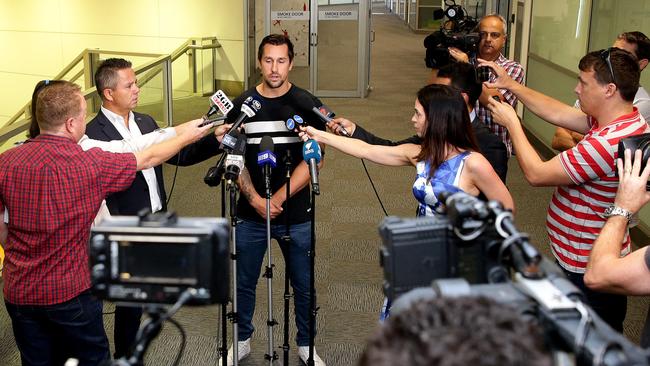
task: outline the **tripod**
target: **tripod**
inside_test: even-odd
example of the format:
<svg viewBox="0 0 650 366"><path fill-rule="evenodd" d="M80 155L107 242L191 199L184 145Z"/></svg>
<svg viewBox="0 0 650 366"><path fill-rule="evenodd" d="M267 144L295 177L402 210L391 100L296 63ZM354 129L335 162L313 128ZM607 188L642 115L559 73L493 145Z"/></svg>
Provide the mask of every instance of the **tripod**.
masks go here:
<svg viewBox="0 0 650 366"><path fill-rule="evenodd" d="M289 362L289 352L290 348L289 341L289 309L291 296L289 287L290 285L290 249L291 242L289 218L290 218L290 190L291 186L290 182L291 174L291 165L292 167L290 150L288 149L285 158L286 176L286 208L284 213L285 215L285 235L280 238L285 249L283 251L285 263L284 296L283 294L284 304L284 342L282 347L283 353L283 365L288 366Z"/></svg>
<svg viewBox="0 0 650 366"><path fill-rule="evenodd" d="M318 310L316 306L315 291L315 259L316 239L315 224L316 216L315 211L316 207L315 202L316 197L320 192L318 186L312 186L311 193L311 229L310 268L310 284L309 295L310 299L309 338L309 355L307 365L312 366L314 365L314 350L315 328L315 321Z"/></svg>
<svg viewBox="0 0 650 366"><path fill-rule="evenodd" d="M264 164L265 197L266 199L266 230L267 252L267 265L263 276L267 279L268 297L268 316L267 320L268 338L268 353L264 355L270 366L278 357L274 349L273 340L273 327L278 324L273 317L272 279L273 275L273 266L271 248L270 202L271 198L271 164Z"/></svg>
<svg viewBox="0 0 650 366"><path fill-rule="evenodd" d="M231 225L231 229L230 233L231 237L231 249L232 271L232 284L233 288L232 295L232 312L228 315L233 324L233 364L234 366L238 365L238 326L237 303L237 266L236 243L236 236L237 216L236 212L238 187L235 181L229 180L227 182L227 188L229 192L229 201ZM227 365L227 349L223 355L223 360L222 365ZM223 343L226 343L225 325L224 330Z"/></svg>
<svg viewBox="0 0 650 366"><path fill-rule="evenodd" d="M184 291L179 297L178 301L167 311L162 305L154 304L150 304L145 307L145 312L150 318L142 325L137 334L132 353L128 358L124 357L108 363L111 365L118 366L140 366L144 364L144 356L150 344L159 334L165 321L167 320L174 321L170 319L185 303L193 298L197 294L197 290L191 288Z"/></svg>

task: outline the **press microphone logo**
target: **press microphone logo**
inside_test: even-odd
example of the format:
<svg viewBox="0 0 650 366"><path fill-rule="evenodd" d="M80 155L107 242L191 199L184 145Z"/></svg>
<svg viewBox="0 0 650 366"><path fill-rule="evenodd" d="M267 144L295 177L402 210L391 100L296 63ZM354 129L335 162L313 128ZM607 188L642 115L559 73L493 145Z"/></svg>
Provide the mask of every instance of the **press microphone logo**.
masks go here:
<svg viewBox="0 0 650 366"><path fill-rule="evenodd" d="M223 115L227 115L229 111L233 109L234 105L233 104L225 94L222 90L218 90L211 98L211 102L212 101L214 105L216 105Z"/></svg>
<svg viewBox="0 0 650 366"><path fill-rule="evenodd" d="M313 143L313 141L307 141L304 146L305 150L304 151L305 154L313 154L314 152L313 147L312 149Z"/></svg>

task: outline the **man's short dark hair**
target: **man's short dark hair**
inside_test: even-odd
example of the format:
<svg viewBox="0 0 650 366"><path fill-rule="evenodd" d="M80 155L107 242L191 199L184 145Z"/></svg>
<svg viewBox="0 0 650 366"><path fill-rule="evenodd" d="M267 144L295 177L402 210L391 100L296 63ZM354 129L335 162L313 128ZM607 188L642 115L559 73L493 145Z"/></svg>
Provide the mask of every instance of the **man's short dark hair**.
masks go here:
<svg viewBox="0 0 650 366"><path fill-rule="evenodd" d="M620 34L617 38L618 40L622 40L628 43L635 45L636 49L635 55L639 60L644 59L650 60L650 40L644 33L637 31L633 31L629 32L624 32Z"/></svg>
<svg viewBox="0 0 650 366"><path fill-rule="evenodd" d="M481 94L482 90L482 83L477 81L475 67L468 63L458 62L452 62L440 68L437 74L438 77L447 78L451 79L451 85L457 88L462 92L468 95L468 103L473 107Z"/></svg>
<svg viewBox="0 0 650 366"><path fill-rule="evenodd" d="M270 34L263 38L259 46L258 51L258 56L257 54L258 61L261 61L263 54L265 45L270 44L276 46L287 45L288 51L289 61L292 62L294 57L294 48L293 44L289 38L290 37L280 34Z"/></svg>
<svg viewBox="0 0 650 366"><path fill-rule="evenodd" d="M370 339L360 359L360 366L383 366L404 365L417 366L434 365L457 366L504 366L525 365L538 366L551 364L551 358L545 349L539 329L535 324L525 320L517 311L485 297L459 297L417 300L408 307L392 314L384 324Z"/></svg>
<svg viewBox="0 0 650 366"><path fill-rule="evenodd" d="M608 49L591 52L582 57L579 63L579 69L584 72L593 70L597 82L602 85L613 83L616 85L622 97L625 101L632 102L639 88L640 69L636 57L630 52L614 47ZM612 71L611 72L607 61L608 53Z"/></svg>
<svg viewBox="0 0 650 366"><path fill-rule="evenodd" d="M132 67L132 63L130 61L120 58L110 58L103 61L99 66L94 75L95 83L99 95L103 100L103 91L106 89L111 89L115 88L117 83L119 70L127 69Z"/></svg>

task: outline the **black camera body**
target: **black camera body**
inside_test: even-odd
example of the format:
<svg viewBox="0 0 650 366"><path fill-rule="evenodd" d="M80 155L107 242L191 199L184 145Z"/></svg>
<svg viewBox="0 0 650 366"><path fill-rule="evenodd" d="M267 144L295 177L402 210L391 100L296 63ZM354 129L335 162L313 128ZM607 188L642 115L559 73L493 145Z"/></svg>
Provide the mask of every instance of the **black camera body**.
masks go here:
<svg viewBox="0 0 650 366"><path fill-rule="evenodd" d="M642 157L641 170L647 165L650 158L650 133L642 134L621 139L618 144L618 157L622 159L624 158L624 151L627 149L631 150L632 163L634 162L634 158L635 152L638 149L642 151ZM646 190L650 191L650 181L646 186Z"/></svg>
<svg viewBox="0 0 650 366"><path fill-rule="evenodd" d="M116 216L108 217L92 228L89 251L92 285L92 289L95 295L102 299L122 303L174 304L184 291L191 288L196 290L196 294L187 304L192 305L202 305L227 302L229 294L229 226L227 220L220 218L178 218L174 215L163 213L140 217L134 216Z"/></svg>
<svg viewBox="0 0 650 366"><path fill-rule="evenodd" d="M475 31L478 24L477 20L465 14L461 7L455 4L455 0L446 0L447 8L444 10L435 11L433 16L435 20L441 19L445 17L449 18L441 26L440 30L434 32L425 38L424 45L426 49L425 61L427 68L439 68L446 65L452 61L447 47L455 47L466 53L476 53L480 40L479 34Z"/></svg>
<svg viewBox="0 0 650 366"><path fill-rule="evenodd" d="M503 240L493 228L488 227L476 238L468 241L461 239L453 229L453 225L447 217L436 216L432 217L408 218L386 217L378 228L383 244L380 250L380 261L384 271L384 282L383 289L386 296L392 300L414 288L430 286L433 280L462 277L472 284L504 282L508 277L507 271L494 260L498 255L493 252ZM475 225L474 229L478 229L479 222L465 223L465 230L473 230L466 225Z"/></svg>

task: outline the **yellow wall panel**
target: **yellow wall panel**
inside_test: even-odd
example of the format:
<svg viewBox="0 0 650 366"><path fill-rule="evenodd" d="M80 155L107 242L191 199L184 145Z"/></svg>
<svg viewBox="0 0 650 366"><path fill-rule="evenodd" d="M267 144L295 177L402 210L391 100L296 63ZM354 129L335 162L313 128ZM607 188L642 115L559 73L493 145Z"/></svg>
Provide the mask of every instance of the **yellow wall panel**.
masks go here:
<svg viewBox="0 0 650 366"><path fill-rule="evenodd" d="M71 33L89 33L115 35L159 36L158 0L140 0L136 1L124 0L101 1L95 0L61 0L61 12L60 19L62 32Z"/></svg>
<svg viewBox="0 0 650 366"><path fill-rule="evenodd" d="M60 0L45 0L37 1L33 0L29 1L19 0L0 0L0 31L8 31L51 32L56 32L60 31L59 24Z"/></svg>
<svg viewBox="0 0 650 366"><path fill-rule="evenodd" d="M55 75L61 68L62 59L60 34L56 33L30 32L20 32L10 31L8 32L0 32L0 71L4 72L24 74Z"/></svg>
<svg viewBox="0 0 650 366"><path fill-rule="evenodd" d="M85 48L98 48L108 50L154 53L170 53L190 37L203 37L216 36L224 46L217 51L216 79L242 81L244 73L243 44L243 4L241 0L192 0L184 1L162 0L141 0L137 1L119 0L106 1L92 0L0 0L0 126L30 98L33 87L38 80L54 77ZM187 95L191 91L192 85L188 77L188 64L186 56L182 56L173 66L174 95L179 96ZM128 57L136 67L151 59ZM153 93L159 83L152 83L149 87ZM201 69L210 68L200 61L197 67Z"/></svg>

